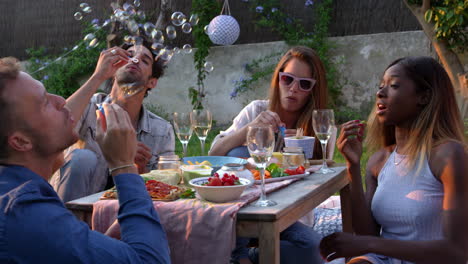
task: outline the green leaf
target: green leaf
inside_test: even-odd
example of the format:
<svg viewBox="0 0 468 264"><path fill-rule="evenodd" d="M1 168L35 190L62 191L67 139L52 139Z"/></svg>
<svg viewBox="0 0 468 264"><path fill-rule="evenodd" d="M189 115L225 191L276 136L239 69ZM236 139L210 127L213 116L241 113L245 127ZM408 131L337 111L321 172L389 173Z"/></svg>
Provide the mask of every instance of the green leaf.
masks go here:
<svg viewBox="0 0 468 264"><path fill-rule="evenodd" d="M431 22L433 14L433 13L432 9L428 9L425 14L425 19L427 22Z"/></svg>

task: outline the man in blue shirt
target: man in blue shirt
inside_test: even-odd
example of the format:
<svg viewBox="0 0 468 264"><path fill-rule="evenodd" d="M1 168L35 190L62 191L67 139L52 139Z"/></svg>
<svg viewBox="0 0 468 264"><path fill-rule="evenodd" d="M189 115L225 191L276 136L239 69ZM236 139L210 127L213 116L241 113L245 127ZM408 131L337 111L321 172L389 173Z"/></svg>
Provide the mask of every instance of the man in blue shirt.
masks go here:
<svg viewBox="0 0 468 264"><path fill-rule="evenodd" d="M141 177L137 173L134 163L137 146L135 131L128 115L122 108L115 104L104 104L105 118L98 112L96 138L107 161L119 194L120 208L118 218L121 228L122 240L116 240L91 230L85 223L77 220L73 214L69 212L48 182L63 151L77 140L78 136L74 130L76 121L70 113L69 106L62 97L47 93L42 84L26 73L19 70L18 61L13 58L2 58L0 62L0 253L0 263L170 263L169 250L166 236ZM124 49L114 48L102 52L95 73L99 78L106 79L114 75L115 71L128 61L129 54ZM97 85L92 80L84 85ZM103 126L104 121L108 127Z"/></svg>

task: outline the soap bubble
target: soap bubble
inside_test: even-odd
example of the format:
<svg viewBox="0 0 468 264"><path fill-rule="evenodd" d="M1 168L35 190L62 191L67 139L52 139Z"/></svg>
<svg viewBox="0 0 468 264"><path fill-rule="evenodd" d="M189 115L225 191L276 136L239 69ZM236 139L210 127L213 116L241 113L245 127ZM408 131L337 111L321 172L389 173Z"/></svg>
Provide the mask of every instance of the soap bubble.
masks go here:
<svg viewBox="0 0 468 264"><path fill-rule="evenodd" d="M175 47L172 49L173 53L174 54L180 54L180 49L177 47Z"/></svg>
<svg viewBox="0 0 468 264"><path fill-rule="evenodd" d="M97 46L99 44L97 39L93 33L91 33L87 34L84 38L85 39L83 39L87 46L93 48Z"/></svg>
<svg viewBox="0 0 468 264"><path fill-rule="evenodd" d="M137 8L138 7L141 5L141 1L139 0L134 0L134 4Z"/></svg>
<svg viewBox="0 0 468 264"><path fill-rule="evenodd" d="M142 37L138 36L133 36L132 39L132 44L137 46L138 45L142 45L144 41L144 39Z"/></svg>
<svg viewBox="0 0 468 264"><path fill-rule="evenodd" d="M87 34L84 38L84 41L87 42L88 42L95 38L95 35L92 33Z"/></svg>
<svg viewBox="0 0 468 264"><path fill-rule="evenodd" d="M160 43L154 43L151 45L151 49L152 49L154 54L158 55L164 47L164 45Z"/></svg>
<svg viewBox="0 0 468 264"><path fill-rule="evenodd" d="M189 54L192 52L192 48L190 44L186 44L182 46L184 47L182 48L184 53Z"/></svg>
<svg viewBox="0 0 468 264"><path fill-rule="evenodd" d="M92 8L88 5L90 4L85 3L81 3L80 6L81 10L86 13L90 13L92 12Z"/></svg>
<svg viewBox="0 0 468 264"><path fill-rule="evenodd" d="M146 19L146 15L145 15L144 11L140 10L138 12L137 10L137 15L140 19L145 20Z"/></svg>
<svg viewBox="0 0 468 264"><path fill-rule="evenodd" d="M150 22L146 22L143 26L143 28L145 32L146 35L150 36L152 31L155 30L155 26L154 24Z"/></svg>
<svg viewBox="0 0 468 264"><path fill-rule="evenodd" d="M130 45L132 42L132 36L127 35L125 36L124 36L123 40L125 44Z"/></svg>
<svg viewBox="0 0 468 264"><path fill-rule="evenodd" d="M128 30L132 33L135 34L137 34L139 30L139 27L135 20L128 20L127 25Z"/></svg>
<svg viewBox="0 0 468 264"><path fill-rule="evenodd" d="M81 10L86 13L90 13L92 12L92 8L88 5L90 4L85 3L81 3L80 6Z"/></svg>
<svg viewBox="0 0 468 264"><path fill-rule="evenodd" d="M205 34L209 35L213 34L215 30L211 29L209 25L206 25L204 28L204 30Z"/></svg>
<svg viewBox="0 0 468 264"><path fill-rule="evenodd" d="M171 16L171 20L173 25L177 26L181 26L182 24L186 22L186 17L182 12L176 11L178 12L174 12Z"/></svg>
<svg viewBox="0 0 468 264"><path fill-rule="evenodd" d="M93 48L97 47L99 43L97 39L98 38L95 38L91 40L88 45L89 47Z"/></svg>
<svg viewBox="0 0 468 264"><path fill-rule="evenodd" d="M174 27L171 25L170 25L166 27L166 34L168 39L172 39L171 40L176 38L177 34L175 27Z"/></svg>
<svg viewBox="0 0 468 264"><path fill-rule="evenodd" d="M134 6L130 4L126 3L124 5L123 3L123 8L129 16L137 14L136 13L136 11Z"/></svg>
<svg viewBox="0 0 468 264"><path fill-rule="evenodd" d="M197 14L193 14L190 16L189 23L194 26L198 24L199 20L199 16Z"/></svg>
<svg viewBox="0 0 468 264"><path fill-rule="evenodd" d="M160 51L159 56L159 58L167 62L168 61L172 58L172 52L168 49L164 48Z"/></svg>
<svg viewBox="0 0 468 264"><path fill-rule="evenodd" d="M213 67L212 63L207 61L207 62L204 63L204 70L207 72L212 72L214 69L214 65Z"/></svg>
<svg viewBox="0 0 468 264"><path fill-rule="evenodd" d="M184 23L181 28L183 32L187 34L191 32L192 31L192 27L190 23Z"/></svg>
<svg viewBox="0 0 468 264"><path fill-rule="evenodd" d="M155 42L162 43L160 44L164 43L164 41L165 39L163 34L162 31L154 29L153 30L150 35L151 39L155 41Z"/></svg>
<svg viewBox="0 0 468 264"><path fill-rule="evenodd" d="M102 27L105 27L109 25L111 21L108 19L107 19L103 22Z"/></svg>
<svg viewBox="0 0 468 264"><path fill-rule="evenodd" d="M82 20L83 16L81 12L77 12L74 14L74 18L79 21L80 20Z"/></svg>

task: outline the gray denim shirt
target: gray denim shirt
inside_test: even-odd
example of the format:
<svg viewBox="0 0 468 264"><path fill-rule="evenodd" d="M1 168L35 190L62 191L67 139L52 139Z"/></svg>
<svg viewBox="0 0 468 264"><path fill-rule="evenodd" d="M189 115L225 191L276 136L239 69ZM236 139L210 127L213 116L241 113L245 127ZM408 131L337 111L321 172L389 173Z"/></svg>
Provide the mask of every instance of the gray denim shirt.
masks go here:
<svg viewBox="0 0 468 264"><path fill-rule="evenodd" d="M175 148L175 141L174 132L172 126L169 122L150 112L143 106L142 113L137 126L137 140L148 146L151 150L152 156L147 165L148 170L156 169L160 155L170 155L174 154ZM102 103L107 95L102 93L97 93L92 97L90 102L86 108L77 126L80 140L66 150L65 155L77 148L84 149L88 149L96 153L98 161L98 166L96 169L95 182L93 185L94 192L102 191L106 185L108 174L108 168L107 163L99 146L96 140L96 116L97 104Z"/></svg>

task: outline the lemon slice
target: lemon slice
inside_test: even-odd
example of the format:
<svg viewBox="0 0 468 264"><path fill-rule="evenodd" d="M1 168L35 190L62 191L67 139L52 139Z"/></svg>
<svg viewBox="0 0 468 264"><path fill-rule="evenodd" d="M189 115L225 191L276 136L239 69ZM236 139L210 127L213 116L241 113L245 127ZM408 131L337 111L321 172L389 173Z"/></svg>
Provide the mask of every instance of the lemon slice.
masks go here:
<svg viewBox="0 0 468 264"><path fill-rule="evenodd" d="M201 165L206 165L212 167L214 166L208 161L206 160L198 164Z"/></svg>

